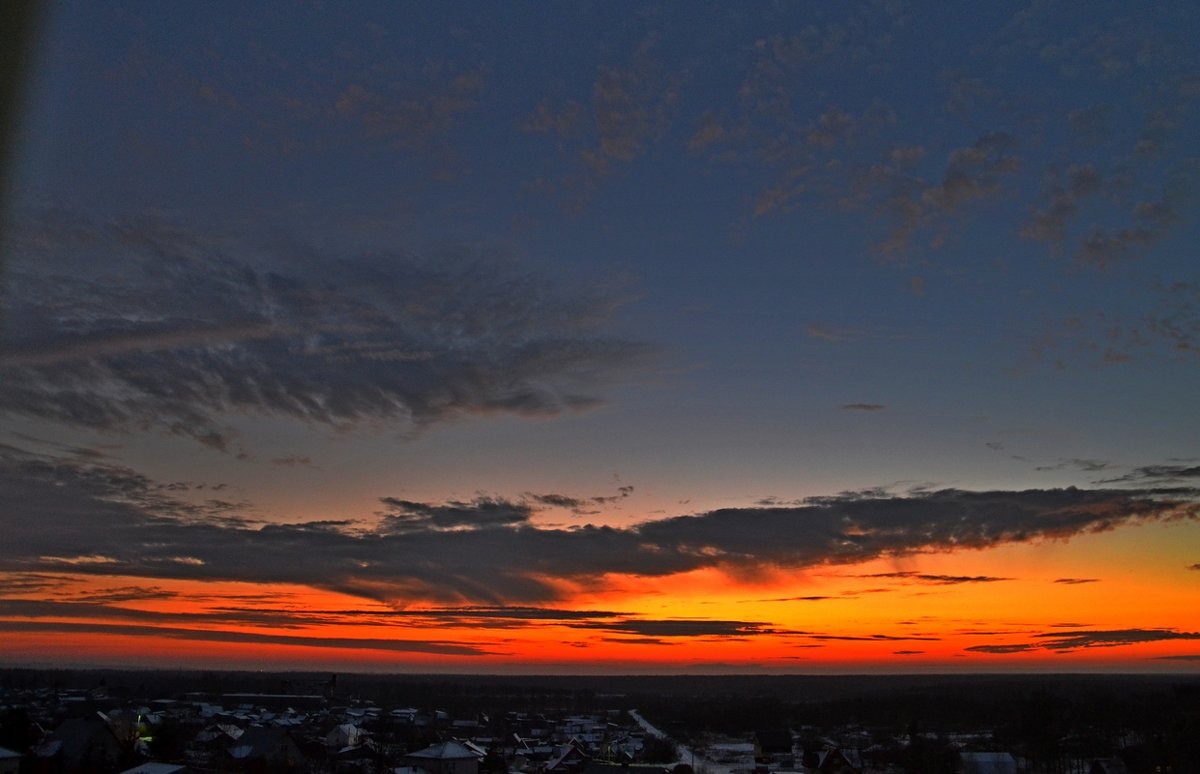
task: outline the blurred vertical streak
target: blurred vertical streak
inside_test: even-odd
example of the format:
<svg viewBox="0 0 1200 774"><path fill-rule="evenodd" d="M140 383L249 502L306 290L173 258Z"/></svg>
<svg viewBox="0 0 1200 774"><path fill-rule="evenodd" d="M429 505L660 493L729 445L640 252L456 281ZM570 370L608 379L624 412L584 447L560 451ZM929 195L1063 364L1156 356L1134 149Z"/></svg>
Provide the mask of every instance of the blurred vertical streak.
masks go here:
<svg viewBox="0 0 1200 774"><path fill-rule="evenodd" d="M10 170L15 159L15 147L20 133L18 126L37 24L42 15L43 2L39 0L0 0L0 311L3 311L7 256L6 226L8 221L8 201L10 197ZM3 334L4 316L0 313L0 342Z"/></svg>

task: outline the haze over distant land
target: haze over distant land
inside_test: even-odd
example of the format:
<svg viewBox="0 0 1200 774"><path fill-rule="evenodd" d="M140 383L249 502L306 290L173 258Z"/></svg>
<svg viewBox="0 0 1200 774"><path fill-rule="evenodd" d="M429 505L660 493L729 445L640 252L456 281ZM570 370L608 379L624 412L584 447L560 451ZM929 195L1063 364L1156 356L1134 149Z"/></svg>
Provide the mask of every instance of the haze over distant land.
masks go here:
<svg viewBox="0 0 1200 774"><path fill-rule="evenodd" d="M1189 2L943 9L936 15L898 1L773 8L716 4L303 6L63 2L48 5L34 50L6 198L0 390L0 663L491 673L1195 672L1200 661L1200 230L1200 12Z"/></svg>

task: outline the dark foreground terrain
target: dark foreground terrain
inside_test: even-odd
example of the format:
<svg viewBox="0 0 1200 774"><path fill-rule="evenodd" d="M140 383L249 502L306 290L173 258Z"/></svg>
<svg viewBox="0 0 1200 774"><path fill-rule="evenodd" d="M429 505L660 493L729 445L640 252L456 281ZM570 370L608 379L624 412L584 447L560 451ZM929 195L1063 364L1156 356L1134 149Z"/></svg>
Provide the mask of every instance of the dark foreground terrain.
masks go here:
<svg viewBox="0 0 1200 774"><path fill-rule="evenodd" d="M535 774L604 774L604 767L649 765L714 774L834 771L887 774L989 771L1040 774L1200 773L1200 676L1078 675L540 677L233 672L0 669L0 747L20 756L21 772L122 771L149 760L178 763L190 771L389 771L419 763L411 754L455 739L467 744L476 757L468 774L520 771ZM638 715L654 728L639 726Z"/></svg>

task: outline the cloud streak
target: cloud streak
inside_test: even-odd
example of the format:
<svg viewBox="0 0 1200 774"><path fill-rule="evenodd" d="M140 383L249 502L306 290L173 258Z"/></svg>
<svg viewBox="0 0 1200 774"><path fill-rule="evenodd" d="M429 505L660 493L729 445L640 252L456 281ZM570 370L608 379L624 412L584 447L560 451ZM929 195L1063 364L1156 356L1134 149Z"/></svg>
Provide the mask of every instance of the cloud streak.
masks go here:
<svg viewBox="0 0 1200 774"><path fill-rule="evenodd" d="M1154 642L1200 640L1200 632L1190 632L1173 629L1148 629L1131 628L1111 630L1073 630L1069 632L1054 632L1035 634L1033 640L1019 643L985 644L967 647L966 651L993 654L1021 653L1040 650L1061 651L1090 648L1107 648Z"/></svg>
<svg viewBox="0 0 1200 774"><path fill-rule="evenodd" d="M0 411L105 431L154 430L193 438L216 449L234 450L232 422L239 415L258 414L342 427L373 421L409 435L437 423L473 415L506 414L545 416L587 409L601 402L595 387L649 363L653 348L605 332L620 298L604 290L564 288L525 272L502 257L450 250L424 259L401 254L336 260L334 269L320 262L230 243L161 223L96 224L48 214L39 221L24 221L13 244L8 294L11 301L6 347L0 362Z"/></svg>

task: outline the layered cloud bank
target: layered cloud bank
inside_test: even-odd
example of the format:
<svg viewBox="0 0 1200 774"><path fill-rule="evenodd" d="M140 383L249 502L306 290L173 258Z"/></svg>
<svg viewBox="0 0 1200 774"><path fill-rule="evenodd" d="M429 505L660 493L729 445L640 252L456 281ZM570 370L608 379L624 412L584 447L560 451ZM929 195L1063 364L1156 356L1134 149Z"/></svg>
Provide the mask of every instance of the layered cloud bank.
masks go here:
<svg viewBox="0 0 1200 774"><path fill-rule="evenodd" d="M0 552L0 570L50 571L160 578L305 584L396 604L436 600L458 603L513 604L559 600L574 585L620 575L659 577L709 568L733 574L861 563L877 558L990 547L1093 533L1133 524L1196 519L1200 514L1200 490L1192 488L1066 489L977 492L947 489L897 496L853 492L785 507L728 508L660 519L626 527L587 525L571 528L540 526L530 520L547 495L512 500L490 497L443 503L420 503L385 497L377 520L266 524L241 519L236 505L218 500L179 499L188 484L159 485L127 469L95 461L39 456L8 446L0 459L0 513L6 538ZM932 584L979 583L1003 578L902 573L907 579Z"/></svg>

